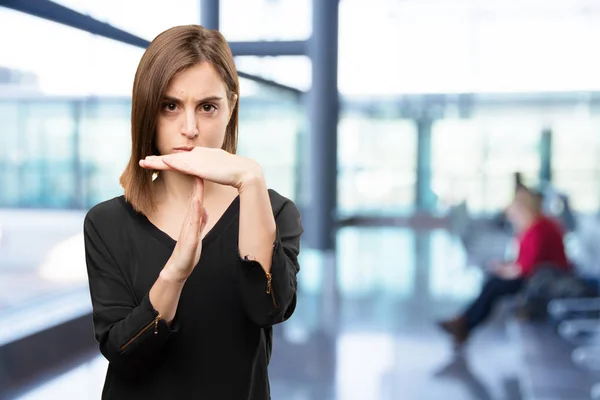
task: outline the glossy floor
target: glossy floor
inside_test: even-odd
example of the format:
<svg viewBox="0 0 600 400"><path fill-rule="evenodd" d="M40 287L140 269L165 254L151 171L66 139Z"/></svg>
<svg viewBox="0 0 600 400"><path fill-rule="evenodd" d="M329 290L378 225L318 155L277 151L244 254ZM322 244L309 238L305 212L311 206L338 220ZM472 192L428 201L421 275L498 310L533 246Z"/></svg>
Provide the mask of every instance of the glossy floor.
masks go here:
<svg viewBox="0 0 600 400"><path fill-rule="evenodd" d="M345 228L338 233L338 249L334 257L307 251L303 253L300 280L301 292L298 308L292 319L276 330L274 353L270 369L273 400L351 400L408 399L421 400L522 399L519 384L520 371L519 354L500 315L479 331L462 354L455 354L446 336L435 328L434 321L458 311L478 290L483 275L478 268L465 265L465 256L459 243L444 231L430 231L417 234L408 229L378 228ZM99 399L107 362L97 357L19 397L23 400L45 399ZM333 262L338 268L327 268Z"/></svg>

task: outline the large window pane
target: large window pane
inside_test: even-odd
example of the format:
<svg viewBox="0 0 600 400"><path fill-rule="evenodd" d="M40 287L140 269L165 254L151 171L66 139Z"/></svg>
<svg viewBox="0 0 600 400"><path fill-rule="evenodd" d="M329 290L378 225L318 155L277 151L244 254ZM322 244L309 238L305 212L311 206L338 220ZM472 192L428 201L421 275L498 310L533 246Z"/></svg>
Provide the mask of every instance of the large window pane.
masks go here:
<svg viewBox="0 0 600 400"><path fill-rule="evenodd" d="M167 2L158 0L130 0L126 1L118 0L61 0L57 2L65 6L104 22L142 38L150 41L163 31L177 25L198 24L200 20L200 0L171 0Z"/></svg>
<svg viewBox="0 0 600 400"><path fill-rule="evenodd" d="M377 0L369 2L357 0L340 1L340 91L345 94L382 94L395 95L399 93L512 92L556 90L596 90L600 88L600 53L588 50L596 47L600 29L597 10L589 2L585 5L577 1L550 1L528 0L518 2L502 1L395 1ZM356 79L365 71L371 71L362 79Z"/></svg>
<svg viewBox="0 0 600 400"><path fill-rule="evenodd" d="M281 40L304 40L309 38L312 31L311 0L298 0L290 1L280 0L276 1L268 0L220 0L220 30L229 41L255 41L266 40L270 41Z"/></svg>
<svg viewBox="0 0 600 400"><path fill-rule="evenodd" d="M409 230L401 230L394 228L373 228L348 227L340 230L337 236L338 247L337 251L338 281L339 292L341 296L349 298L362 298L372 296L379 296L400 299L410 297L413 293L415 286L415 238Z"/></svg>
<svg viewBox="0 0 600 400"><path fill-rule="evenodd" d="M413 210L414 196L416 157L416 127L412 121L397 119L379 119L366 117L361 114L349 114L342 118L339 125L338 153L339 157L338 198L339 211L342 215L355 214L367 214L390 215L407 214Z"/></svg>
<svg viewBox="0 0 600 400"><path fill-rule="evenodd" d="M65 26L8 9L0 7L0 36L4 38L0 54L0 67L9 69L11 75L24 77L9 86L11 97L26 94L39 95L70 95L77 96L100 95L130 95L135 71L143 50L138 48L113 41Z"/></svg>
<svg viewBox="0 0 600 400"><path fill-rule="evenodd" d="M588 213L597 211L600 206L600 119L584 114L579 116L574 115L570 118L562 118L552 123L553 141L552 153L553 165L553 182L558 189L568 194L575 210Z"/></svg>
<svg viewBox="0 0 600 400"><path fill-rule="evenodd" d="M241 79L241 89L240 116L238 142L238 154L254 159L262 166L268 186L273 188L286 197L296 200L300 183L300 154L302 138L304 115L304 109L298 97L282 90L272 89L248 80Z"/></svg>
<svg viewBox="0 0 600 400"><path fill-rule="evenodd" d="M509 203L514 191L514 172L521 172L526 179L526 183L536 185L540 164L539 144L543 121L533 118L511 117L500 114L493 116L486 116L465 120L444 119L435 123L432 132L432 185L437 194L450 201L466 199L470 211L477 213L492 213L501 210Z"/></svg>
<svg viewBox="0 0 600 400"><path fill-rule="evenodd" d="M289 56L267 57L243 56L238 56L235 59L238 70L258 76L304 91L308 91L311 86L311 62L309 57L305 56Z"/></svg>

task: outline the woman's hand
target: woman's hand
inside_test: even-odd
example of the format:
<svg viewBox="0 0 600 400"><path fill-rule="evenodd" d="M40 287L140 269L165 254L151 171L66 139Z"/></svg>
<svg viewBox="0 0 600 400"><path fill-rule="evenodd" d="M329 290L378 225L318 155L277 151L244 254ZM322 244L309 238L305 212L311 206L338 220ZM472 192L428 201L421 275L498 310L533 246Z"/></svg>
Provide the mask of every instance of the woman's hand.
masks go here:
<svg viewBox="0 0 600 400"><path fill-rule="evenodd" d="M202 179L195 177L194 188L186 217L183 222L179 237L173 252L163 271L165 278L177 281L185 281L192 272L199 261L202 249L202 233L206 225L208 218L207 212L203 205L203 198L204 184Z"/></svg>
<svg viewBox="0 0 600 400"><path fill-rule="evenodd" d="M521 269L517 264L509 263L510 264L505 264L498 267L493 271L495 275L503 279L511 280L519 278L521 275Z"/></svg>
<svg viewBox="0 0 600 400"><path fill-rule="evenodd" d="M254 179L262 177L262 172L260 166L255 162L247 158L232 154L224 150L220 149L200 147L196 147L188 152L183 152L160 156L149 156L139 162L139 165L144 168L155 170L175 171L190 175L194 175L205 180L224 185L232 186L240 190L245 183Z"/></svg>

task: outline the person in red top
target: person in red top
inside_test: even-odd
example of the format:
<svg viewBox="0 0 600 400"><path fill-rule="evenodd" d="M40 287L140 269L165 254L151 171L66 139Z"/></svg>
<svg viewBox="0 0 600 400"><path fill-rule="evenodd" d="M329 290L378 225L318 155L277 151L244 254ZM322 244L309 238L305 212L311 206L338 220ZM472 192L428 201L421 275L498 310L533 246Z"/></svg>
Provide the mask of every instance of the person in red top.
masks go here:
<svg viewBox="0 0 600 400"><path fill-rule="evenodd" d="M519 239L519 249L517 259L513 262L495 264L492 268L491 278L485 283L480 294L462 314L452 319L440 322L439 325L443 330L452 335L456 344L463 344L469 337L471 332L488 317L494 306L501 297L519 292L525 283L536 271L541 266L548 266L568 270L569 266L563 242L563 231L558 223L541 213L541 198L525 187L518 187L514 199L507 210L507 216L514 227Z"/></svg>
<svg viewBox="0 0 600 400"><path fill-rule="evenodd" d="M539 266L547 263L559 268L568 268L569 264L567 259L563 242L563 233L562 229L556 221L545 216L541 216L519 237L519 254L515 264L519 269L521 277L527 278L531 277Z"/></svg>

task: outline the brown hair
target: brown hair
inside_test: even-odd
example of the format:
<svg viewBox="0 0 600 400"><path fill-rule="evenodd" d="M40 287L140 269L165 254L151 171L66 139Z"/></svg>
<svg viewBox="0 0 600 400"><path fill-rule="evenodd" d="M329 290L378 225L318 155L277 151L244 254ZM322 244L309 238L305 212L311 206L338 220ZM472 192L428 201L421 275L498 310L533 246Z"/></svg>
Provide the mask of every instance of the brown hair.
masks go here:
<svg viewBox="0 0 600 400"><path fill-rule="evenodd" d="M125 197L137 211L147 214L155 209L155 197L152 182L153 171L140 167L138 161L150 155L158 155L155 142L157 119L163 97L173 77L184 70L200 63L207 62L213 66L223 81L226 88L229 103L233 108L226 130L223 149L235 155L237 147L238 113L239 84L237 72L231 51L224 37L217 30L210 30L198 25L176 26L159 34L149 45L142 57L135 75L132 94L131 131L132 147L130 160L119 180L124 189Z"/></svg>

